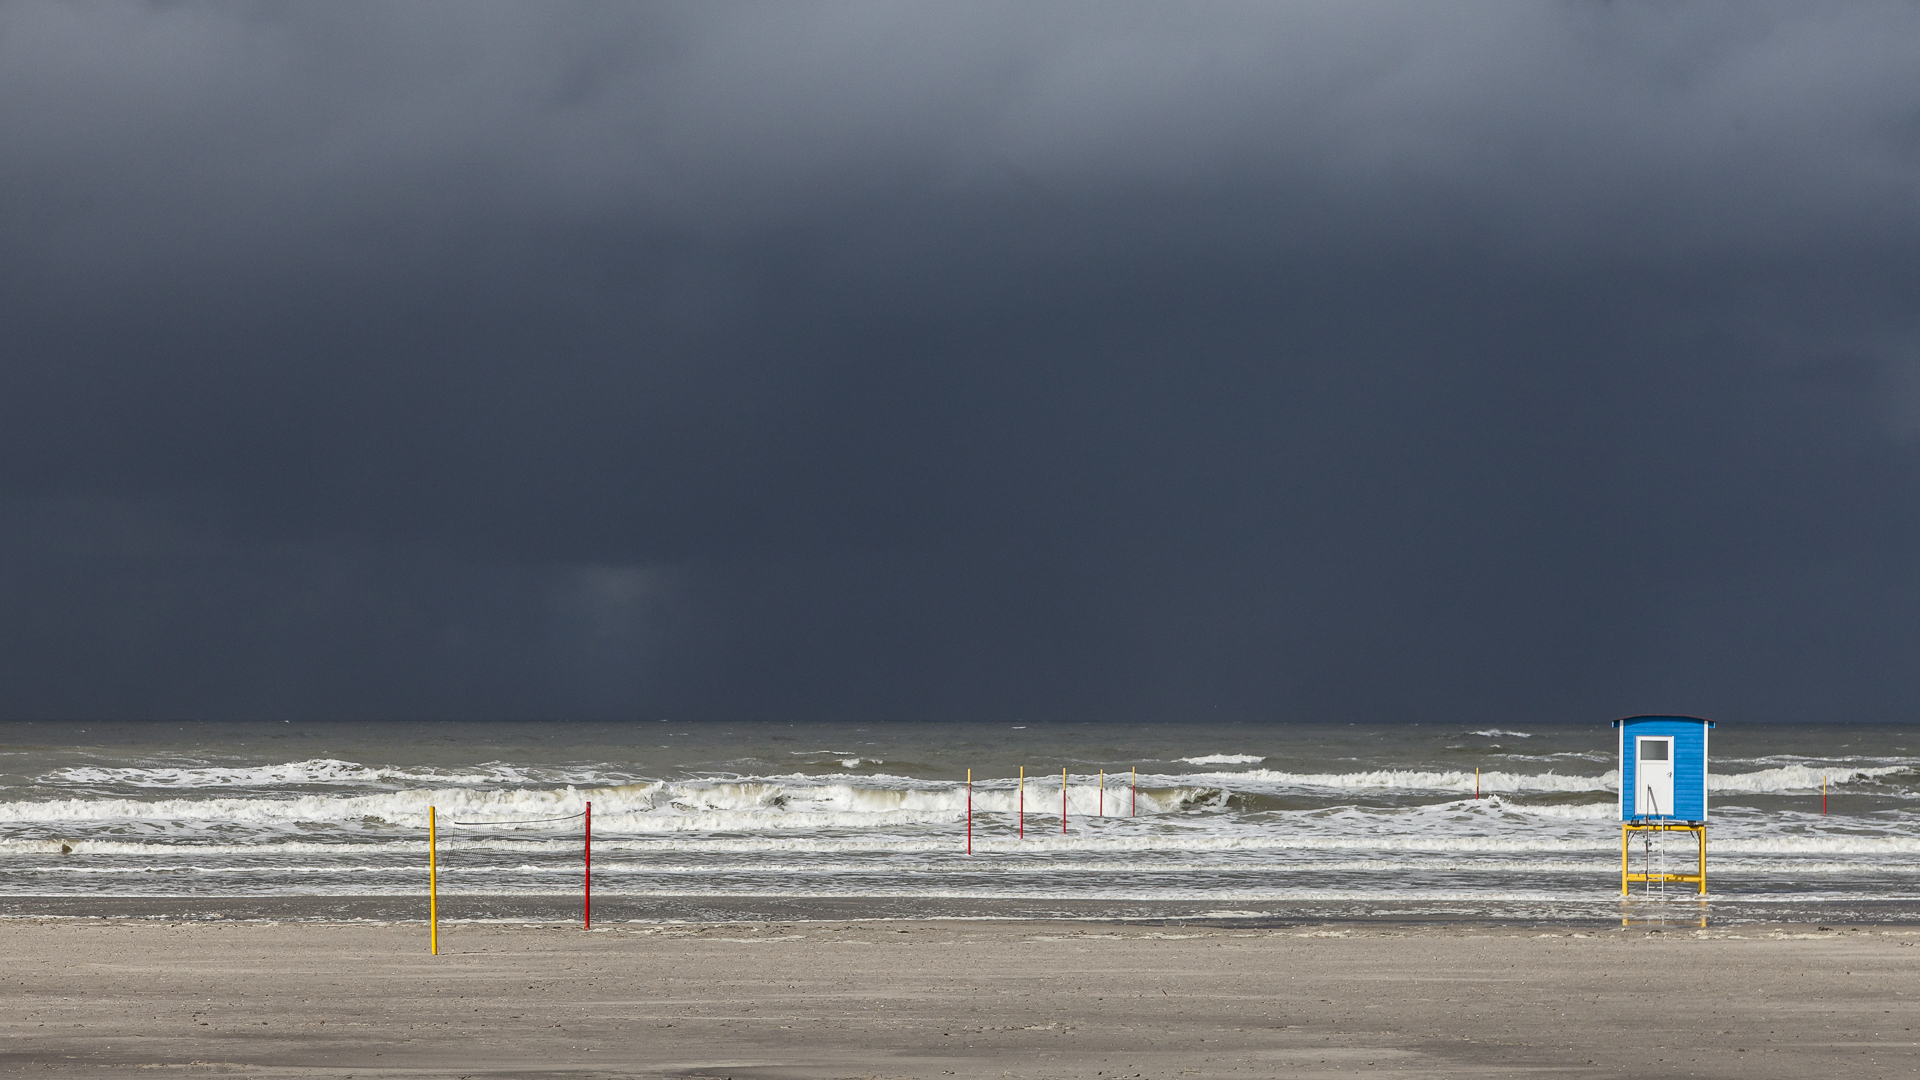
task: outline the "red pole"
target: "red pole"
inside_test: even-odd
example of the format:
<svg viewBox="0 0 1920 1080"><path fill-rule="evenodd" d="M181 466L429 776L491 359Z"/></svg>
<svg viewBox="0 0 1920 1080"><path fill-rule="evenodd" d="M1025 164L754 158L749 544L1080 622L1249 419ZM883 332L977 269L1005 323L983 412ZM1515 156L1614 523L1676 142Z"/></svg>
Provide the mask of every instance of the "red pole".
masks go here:
<svg viewBox="0 0 1920 1080"><path fill-rule="evenodd" d="M971 855L972 823L971 784L971 769L968 769L966 795L967 802L966 833L966 853Z"/></svg>
<svg viewBox="0 0 1920 1080"><path fill-rule="evenodd" d="M1019 838L1024 839L1024 766L1020 767L1018 819Z"/></svg>
<svg viewBox="0 0 1920 1080"><path fill-rule="evenodd" d="M1131 791L1131 807L1130 816L1137 816L1137 767L1132 770Z"/></svg>
<svg viewBox="0 0 1920 1080"><path fill-rule="evenodd" d="M1062 774L1062 830L1063 836L1067 831L1067 770L1063 767Z"/></svg>
<svg viewBox="0 0 1920 1080"><path fill-rule="evenodd" d="M1823 774L1822 795L1822 810L1823 816L1827 814L1827 779Z"/></svg>
<svg viewBox="0 0 1920 1080"><path fill-rule="evenodd" d="M585 820L585 842L584 863L585 869L583 899L583 920L585 929L591 929L591 801L586 803Z"/></svg>

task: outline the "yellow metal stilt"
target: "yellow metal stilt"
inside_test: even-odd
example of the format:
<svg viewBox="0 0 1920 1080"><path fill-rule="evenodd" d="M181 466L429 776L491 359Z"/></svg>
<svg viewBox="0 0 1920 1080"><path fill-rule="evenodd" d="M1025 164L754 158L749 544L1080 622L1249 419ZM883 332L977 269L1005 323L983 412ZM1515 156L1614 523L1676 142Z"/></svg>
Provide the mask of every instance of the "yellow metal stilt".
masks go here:
<svg viewBox="0 0 1920 1080"><path fill-rule="evenodd" d="M1623 898L1629 896L1628 881L1629 863L1628 830L1623 826L1621 837L1621 890Z"/></svg>
<svg viewBox="0 0 1920 1080"><path fill-rule="evenodd" d="M1629 882L1654 883L1659 882L1696 883L1698 895L1706 895L1706 826L1702 823L1666 822L1627 822L1622 825L1621 851L1622 855L1622 896L1627 896ZM1639 872L1630 872L1629 859L1629 834L1633 832L1688 832L1694 834L1698 844L1698 872L1694 874Z"/></svg>
<svg viewBox="0 0 1920 1080"><path fill-rule="evenodd" d="M1706 832L1704 826L1698 830L1698 849L1699 859L1698 866L1699 894L1704 896L1707 892L1706 879Z"/></svg>
<svg viewBox="0 0 1920 1080"><path fill-rule="evenodd" d="M437 836L435 808L429 806L429 865L430 887L430 950L433 955L437 955Z"/></svg>

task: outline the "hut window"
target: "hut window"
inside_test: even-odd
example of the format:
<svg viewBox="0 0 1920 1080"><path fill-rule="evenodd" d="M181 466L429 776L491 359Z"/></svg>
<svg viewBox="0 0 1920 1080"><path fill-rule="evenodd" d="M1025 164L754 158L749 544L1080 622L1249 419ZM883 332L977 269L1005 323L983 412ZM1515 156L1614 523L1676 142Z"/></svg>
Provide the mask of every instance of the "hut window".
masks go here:
<svg viewBox="0 0 1920 1080"><path fill-rule="evenodd" d="M1668 759L1668 753L1669 741L1662 739L1642 739L1639 745L1639 759L1650 761L1664 761Z"/></svg>

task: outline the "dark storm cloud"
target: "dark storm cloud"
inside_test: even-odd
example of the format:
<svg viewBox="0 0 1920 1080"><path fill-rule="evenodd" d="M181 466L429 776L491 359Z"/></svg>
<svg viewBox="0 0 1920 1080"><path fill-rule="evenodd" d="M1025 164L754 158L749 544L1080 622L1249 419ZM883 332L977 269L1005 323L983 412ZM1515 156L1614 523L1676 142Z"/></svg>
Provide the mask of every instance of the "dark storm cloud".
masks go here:
<svg viewBox="0 0 1920 1080"><path fill-rule="evenodd" d="M1170 6L19 5L0 12L0 484L8 714L918 717L1587 718L1663 707L1749 718L1905 718L1913 711L1920 407L1920 17L1903 5Z"/></svg>

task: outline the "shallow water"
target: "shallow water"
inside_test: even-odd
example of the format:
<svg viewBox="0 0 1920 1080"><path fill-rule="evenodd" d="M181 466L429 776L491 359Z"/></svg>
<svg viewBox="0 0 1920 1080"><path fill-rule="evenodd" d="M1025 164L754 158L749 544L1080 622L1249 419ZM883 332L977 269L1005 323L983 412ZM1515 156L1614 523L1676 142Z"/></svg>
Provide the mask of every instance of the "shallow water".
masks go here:
<svg viewBox="0 0 1920 1080"><path fill-rule="evenodd" d="M0 724L0 898L9 912L33 911L35 899L181 897L171 910L228 909L240 897L418 897L424 888L427 808L437 812L441 891L479 916L566 908L582 889L584 812L592 804L594 893L607 913L746 912L811 900L902 914L1153 913L1498 918L1614 917L1620 912L1615 733L1606 723L1475 730L1427 725L893 725L447 724ZM1719 918L1920 920L1920 728L1722 725L1712 733L1710 911ZM1678 870L1694 858L1689 837L1670 837L1650 852L1636 839L1633 858ZM967 769L972 768L972 855L967 854Z"/></svg>

